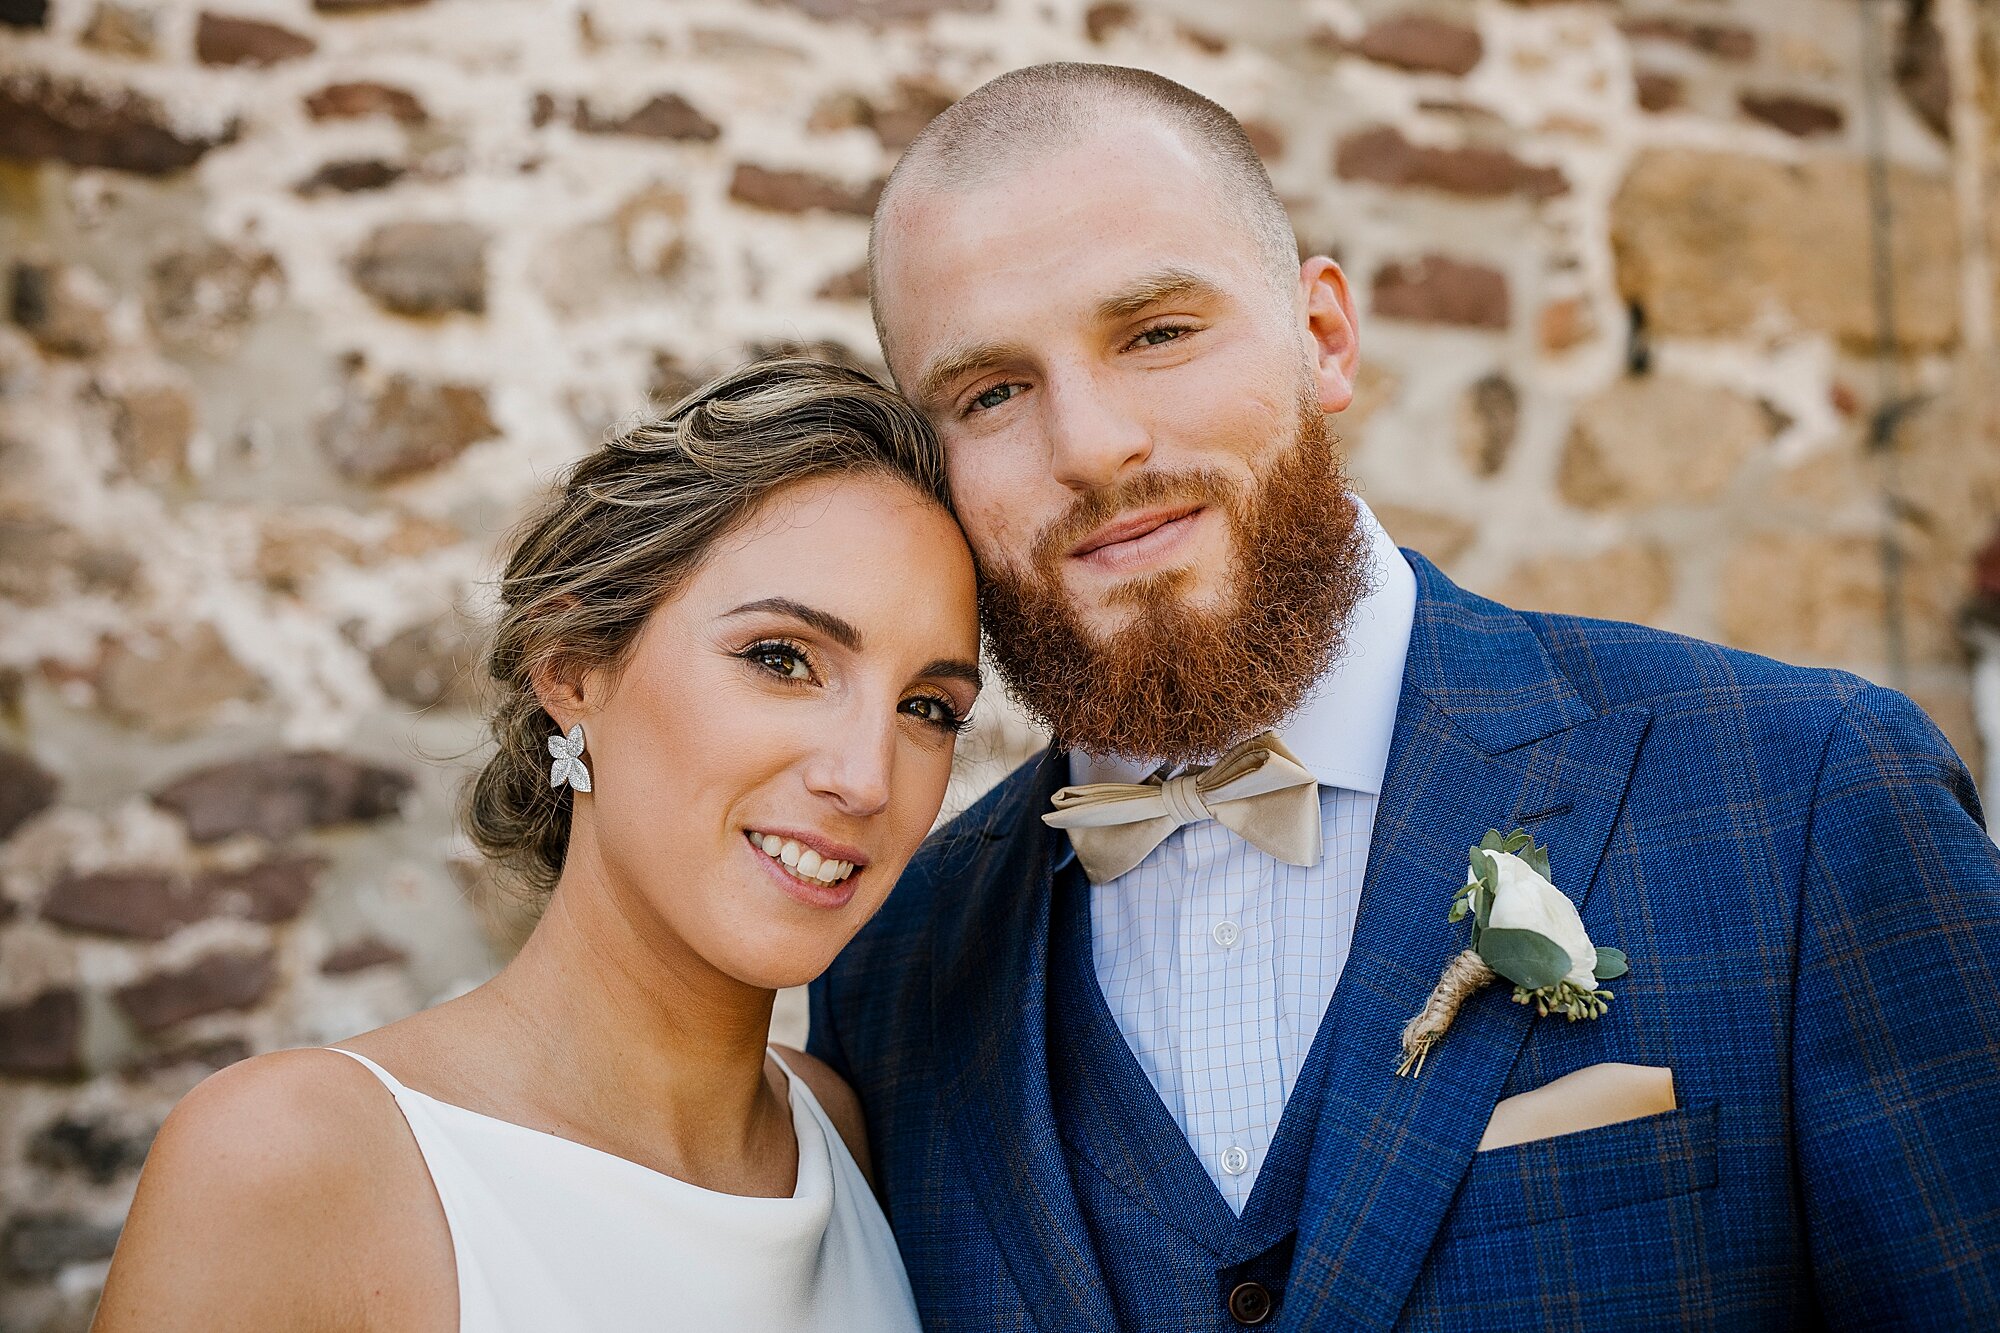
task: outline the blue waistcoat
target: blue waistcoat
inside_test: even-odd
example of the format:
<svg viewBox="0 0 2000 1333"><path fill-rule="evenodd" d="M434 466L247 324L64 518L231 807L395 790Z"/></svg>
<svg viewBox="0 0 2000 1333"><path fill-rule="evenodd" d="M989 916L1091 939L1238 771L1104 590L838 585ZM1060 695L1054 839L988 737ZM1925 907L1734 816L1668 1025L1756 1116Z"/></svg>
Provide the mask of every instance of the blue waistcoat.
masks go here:
<svg viewBox="0 0 2000 1333"><path fill-rule="evenodd" d="M1119 1032L1099 987L1092 962L1089 884L1074 861L1055 876L1049 998L1049 1056L1052 1105L1073 1189L1103 1273L1119 1329L1183 1333L1206 1329L1231 1330L1267 1323L1281 1309L1332 1043L1316 1041L1302 1067L1241 1217L1221 1197ZM1106 1255L1146 1256L1146 1262L1102 1262Z"/></svg>

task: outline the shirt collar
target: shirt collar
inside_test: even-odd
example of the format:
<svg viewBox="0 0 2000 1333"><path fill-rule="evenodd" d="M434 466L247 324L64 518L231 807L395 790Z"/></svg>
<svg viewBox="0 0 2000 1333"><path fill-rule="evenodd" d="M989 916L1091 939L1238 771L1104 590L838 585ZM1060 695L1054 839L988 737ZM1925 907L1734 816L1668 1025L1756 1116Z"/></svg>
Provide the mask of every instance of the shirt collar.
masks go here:
<svg viewBox="0 0 2000 1333"><path fill-rule="evenodd" d="M1364 501L1352 497L1368 544L1371 590L1357 603L1346 628L1343 655L1320 677L1291 721L1279 730L1285 744L1321 784L1379 796L1386 768L1414 618L1417 592L1414 572ZM1071 782L1140 782L1159 767L1158 763L1073 752L1070 756Z"/></svg>

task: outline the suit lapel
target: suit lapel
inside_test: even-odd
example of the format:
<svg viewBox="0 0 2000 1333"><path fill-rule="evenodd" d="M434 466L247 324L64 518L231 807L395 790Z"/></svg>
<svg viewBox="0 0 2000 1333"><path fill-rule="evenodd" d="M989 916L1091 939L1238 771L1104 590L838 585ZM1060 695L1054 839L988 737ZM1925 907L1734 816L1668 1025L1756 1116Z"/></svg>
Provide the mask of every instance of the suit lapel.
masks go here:
<svg viewBox="0 0 2000 1333"><path fill-rule="evenodd" d="M1528 827L1550 851L1554 881L1581 906L1601 858L1650 715L1642 709L1595 715L1562 676L1525 622L1513 612L1459 590L1423 558L1411 555L1419 579L1419 602L1381 803L1375 822L1354 939L1320 1036L1336 1043L1300 1217L1300 1244L1279 1327L1393 1327L1535 1017L1496 983L1468 1002L1417 1078L1396 1077L1399 1029L1421 1006L1446 963L1466 945L1466 926L1445 920L1451 896L1465 876L1467 851L1488 828Z"/></svg>
<svg viewBox="0 0 2000 1333"><path fill-rule="evenodd" d="M1019 781L1019 798L999 801L986 827L973 833L986 843L973 861L952 919L939 922L935 956L934 1027L940 1047L942 1097L959 1162L1027 1307L1045 1330L1115 1329L1115 1320L1087 1229L1074 1196L1054 1119L1048 1074L1047 1009L1053 834L1035 817L1064 778L1064 757L1046 753L1038 767Z"/></svg>

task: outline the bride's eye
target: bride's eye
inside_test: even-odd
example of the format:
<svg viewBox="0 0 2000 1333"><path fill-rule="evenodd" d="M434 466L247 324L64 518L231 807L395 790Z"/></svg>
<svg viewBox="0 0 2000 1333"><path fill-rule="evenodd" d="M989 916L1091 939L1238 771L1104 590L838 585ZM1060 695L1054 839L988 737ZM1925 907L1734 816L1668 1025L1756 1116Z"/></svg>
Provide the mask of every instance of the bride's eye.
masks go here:
<svg viewBox="0 0 2000 1333"><path fill-rule="evenodd" d="M813 678L811 667L803 651L796 646L780 641L765 641L753 645L740 655L773 674L790 680L809 681Z"/></svg>
<svg viewBox="0 0 2000 1333"><path fill-rule="evenodd" d="M959 713L955 706L943 697L928 694L914 696L905 700L902 706L903 711L940 730L955 734L964 732L970 725L970 718Z"/></svg>

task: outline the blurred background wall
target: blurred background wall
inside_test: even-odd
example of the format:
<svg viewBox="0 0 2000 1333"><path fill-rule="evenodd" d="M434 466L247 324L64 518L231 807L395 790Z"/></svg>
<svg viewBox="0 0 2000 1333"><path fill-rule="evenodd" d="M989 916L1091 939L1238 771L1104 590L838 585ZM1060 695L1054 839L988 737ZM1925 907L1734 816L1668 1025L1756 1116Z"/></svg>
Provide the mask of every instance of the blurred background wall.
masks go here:
<svg viewBox="0 0 2000 1333"><path fill-rule="evenodd" d="M938 108L1004 68L1057 57L1147 65L1209 93L1246 120L1292 208L1303 250L1338 256L1356 284L1366 364L1358 405L1338 421L1366 497L1393 533L1473 588L1519 605L1641 620L1801 662L1844 666L1911 692L1976 768L2000 727L2000 656L1976 668L1971 645L2000 640L2000 429L1993 395L2000 6L1975 0L1636 0L1627 4L1427 0L209 0L0 0L0 826L0 1330L69 1329L85 1323L147 1140L171 1102L208 1071L255 1051L347 1036L481 980L518 938L525 912L486 878L451 826L452 794L477 756L476 649L497 542L549 477L615 422L756 351L789 346L874 367L862 265L868 210L897 152ZM969 747L968 791L1033 743L996 713Z"/></svg>

